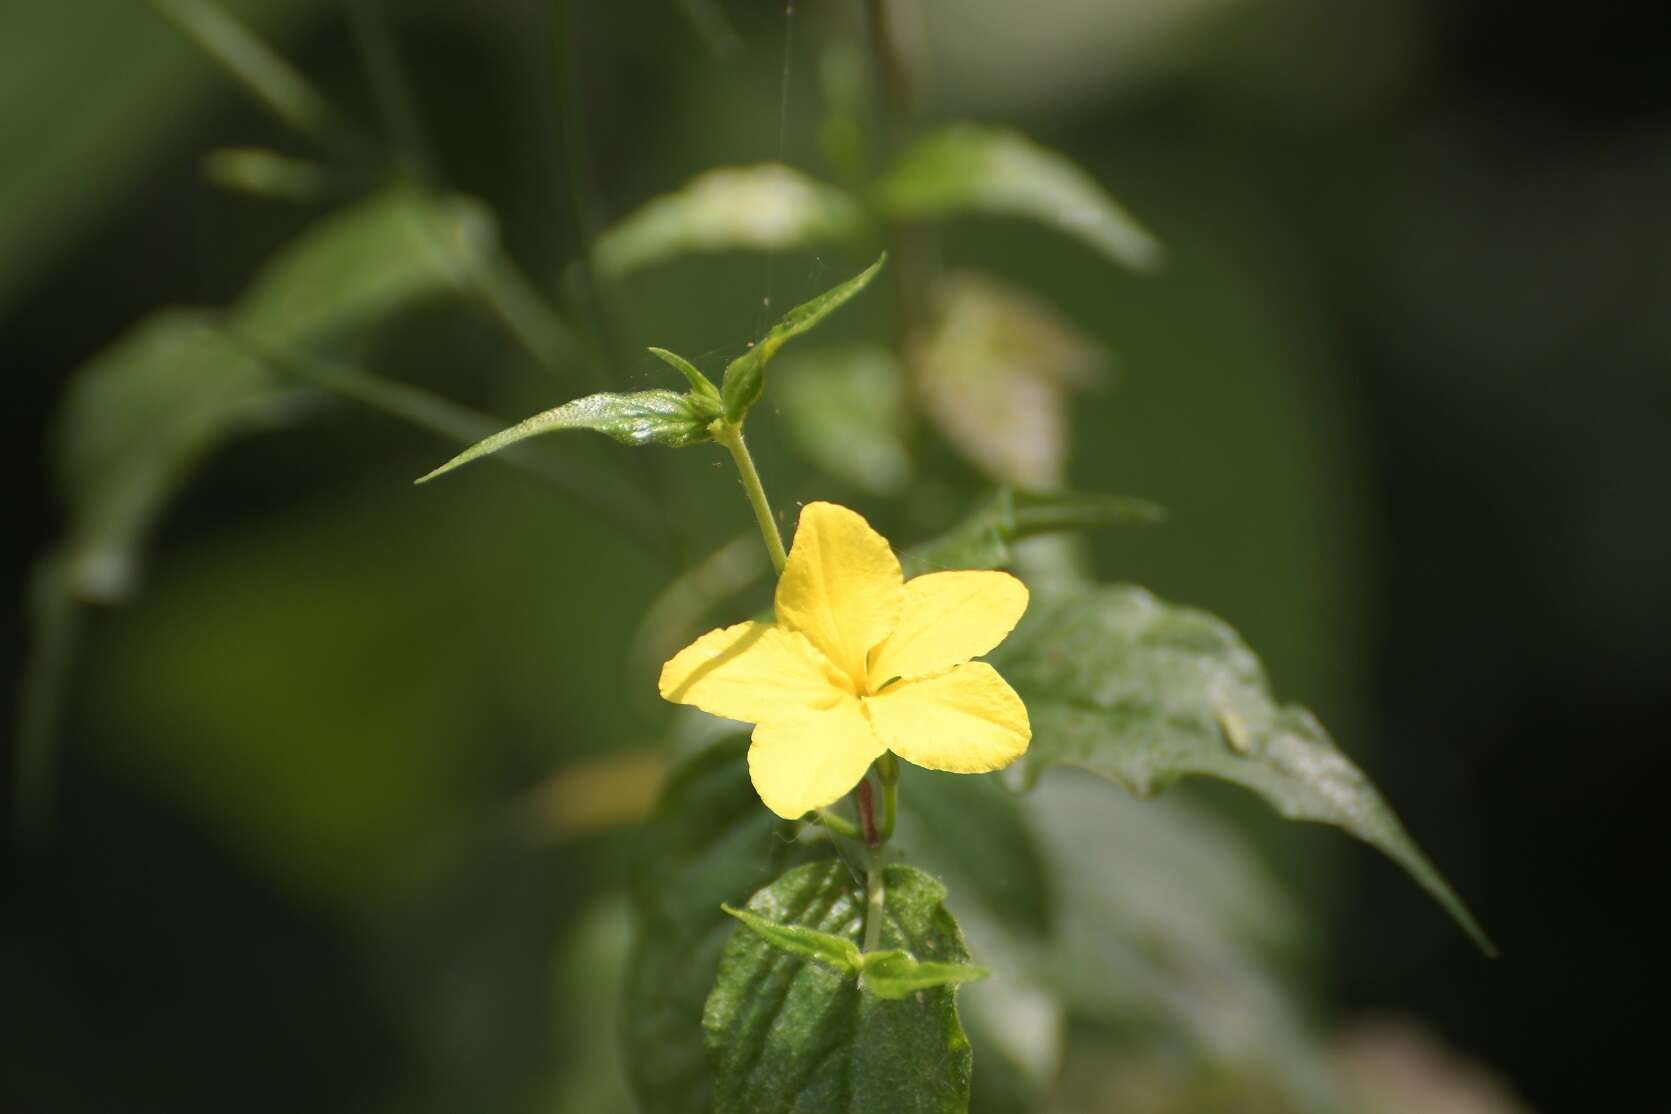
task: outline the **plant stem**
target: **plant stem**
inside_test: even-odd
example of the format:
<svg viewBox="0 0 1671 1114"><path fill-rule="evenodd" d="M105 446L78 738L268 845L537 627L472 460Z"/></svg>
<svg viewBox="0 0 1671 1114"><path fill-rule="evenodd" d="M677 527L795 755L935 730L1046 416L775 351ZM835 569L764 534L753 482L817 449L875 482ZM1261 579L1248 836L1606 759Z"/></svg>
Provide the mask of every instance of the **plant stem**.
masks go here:
<svg viewBox="0 0 1671 1114"><path fill-rule="evenodd" d="M781 574L785 568L787 557L783 542L759 475L745 442L741 426L722 422L716 423L714 438L728 449L736 465L747 497L754 511L760 531L777 573Z"/></svg>
<svg viewBox="0 0 1671 1114"><path fill-rule="evenodd" d="M337 153L352 155L361 149L360 137L328 101L291 65L245 27L208 0L151 0L152 6L234 78L281 121Z"/></svg>
<svg viewBox="0 0 1671 1114"><path fill-rule="evenodd" d="M898 779L899 772L898 760L890 751L877 760L876 767L882 787L882 814L877 830L878 844L885 844L891 837L895 829L897 817Z"/></svg>
<svg viewBox="0 0 1671 1114"><path fill-rule="evenodd" d="M825 807L815 810L817 821L834 833L850 839L858 840L862 837L858 828L849 821Z"/></svg>
<svg viewBox="0 0 1671 1114"><path fill-rule="evenodd" d="M881 865L873 858L867 872L867 904L865 918L864 940L862 950L867 953L875 951L879 946L885 903L885 896Z"/></svg>
<svg viewBox="0 0 1671 1114"><path fill-rule="evenodd" d="M427 182L434 177L434 165L422 125L416 95L401 64L393 33L379 0L349 0L346 6L351 30L368 75L389 140L393 145L401 170L414 179Z"/></svg>

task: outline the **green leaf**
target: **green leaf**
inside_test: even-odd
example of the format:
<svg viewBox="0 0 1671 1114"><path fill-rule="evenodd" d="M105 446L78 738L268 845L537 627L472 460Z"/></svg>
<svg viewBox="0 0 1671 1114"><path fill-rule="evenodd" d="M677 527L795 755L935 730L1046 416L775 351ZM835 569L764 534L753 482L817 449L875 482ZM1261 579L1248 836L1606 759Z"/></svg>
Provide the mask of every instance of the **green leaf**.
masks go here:
<svg viewBox="0 0 1671 1114"><path fill-rule="evenodd" d="M242 430L272 422L282 414L281 393L266 371L229 343L207 315L173 309L156 314L82 368L71 380L54 428L58 484L69 510L69 534L65 544L69 590L78 598L108 602L124 599L136 581L140 550L155 520L180 486L223 439Z"/></svg>
<svg viewBox="0 0 1671 1114"><path fill-rule="evenodd" d="M721 389L726 419L737 423L763 392L765 365L787 341L811 329L857 294L874 278L886 261L885 252L869 267L851 279L792 309L743 355L732 361L725 370Z"/></svg>
<svg viewBox="0 0 1671 1114"><path fill-rule="evenodd" d="M1064 156L1038 145L1016 131L964 122L925 136L901 154L876 187L875 200L885 212L905 218L942 217L968 211L1035 219L1083 241L1112 260L1143 271L1159 265L1164 253L1158 241L1087 173Z"/></svg>
<svg viewBox="0 0 1671 1114"><path fill-rule="evenodd" d="M0 110L0 246L0 312L67 253L108 229L107 215L133 196L137 186L178 160L197 119L228 102L227 86L214 63L148 6L127 0L77 0L76 4L0 3L0 42L29 46L8 51ZM275 41L311 27L330 6L323 0L224 0L223 9Z"/></svg>
<svg viewBox="0 0 1671 1114"><path fill-rule="evenodd" d="M931 291L932 311L907 350L912 381L922 408L963 456L996 482L1032 489L1055 489L1062 485L1072 432L1070 396L1097 383L1106 358L1098 346L1054 308L1036 296L979 272L961 271L939 275Z"/></svg>
<svg viewBox="0 0 1671 1114"><path fill-rule="evenodd" d="M219 187L264 199L297 203L316 202L340 184L325 167L314 161L296 158L263 148L222 148L211 152L203 158L202 168L205 179Z"/></svg>
<svg viewBox="0 0 1671 1114"><path fill-rule="evenodd" d="M838 971L856 975L865 967L865 959L855 942L845 937L798 925L776 923L746 910L722 905L723 911L741 922L767 942L784 951L822 962Z"/></svg>
<svg viewBox="0 0 1671 1114"><path fill-rule="evenodd" d="M1117 525L1152 524L1164 518L1164 511L1154 503L1132 497L1068 492L1030 492L1004 487L963 521L941 536L902 553L902 565L907 576L948 569L988 569L1008 564L1012 557L1010 543L1030 537L1063 531Z"/></svg>
<svg viewBox="0 0 1671 1114"><path fill-rule="evenodd" d="M578 399L531 417L479 442L414 482L420 484L528 438L555 431L585 429L601 432L621 443L636 446L655 444L671 447L687 447L710 439L708 425L716 416L711 403L693 394L658 389L627 394L600 393Z"/></svg>
<svg viewBox="0 0 1671 1114"><path fill-rule="evenodd" d="M676 771L642 840L641 863L632 880L637 933L624 990L623 1029L627 1069L642 1108L661 1114L703 1114L710 1109L710 1076L703 1047L702 1015L723 948L737 924L722 911L722 903L739 904L790 867L834 854L829 841L804 842L793 839L794 825L779 820L761 805L749 781L745 761L749 738L739 735L707 749Z"/></svg>
<svg viewBox="0 0 1671 1114"><path fill-rule="evenodd" d="M905 950L892 949L865 954L862 958L862 988L881 998L898 999L922 990L977 981L988 977L990 971L974 965L933 961L923 962Z"/></svg>
<svg viewBox="0 0 1671 1114"><path fill-rule="evenodd" d="M905 489L912 475L912 461L907 441L908 425L904 379L891 352L877 347L861 347L787 358L795 362L779 367L777 404L792 436L807 457L828 473L876 494L897 495Z"/></svg>
<svg viewBox="0 0 1671 1114"><path fill-rule="evenodd" d="M1489 955L1495 950L1460 899L1415 844L1367 776L1340 751L1308 709L1275 703L1258 659L1227 624L1203 611L1167 604L1135 585L1114 585L1035 600L1019 628L991 658L1027 704L1034 734L1024 764L1029 779L1053 763L1084 767L1147 797L1184 776L1203 775L1239 784L1260 794L1286 818L1332 824L1385 852L1433 896Z"/></svg>
<svg viewBox="0 0 1671 1114"><path fill-rule="evenodd" d="M972 1081L971 1110L983 1113L1037 1109L1056 1083L1067 1019L1059 996L1048 980L1048 958L1057 918L1050 872L1037 838L1022 811L1026 799L1006 790L998 778L941 773L904 765L901 771L899 824L891 845L908 861L943 881L955 898L958 920L972 951L994 970L992 976L958 993L959 1014L980 1061Z"/></svg>
<svg viewBox="0 0 1671 1114"><path fill-rule="evenodd" d="M240 301L229 325L240 335L259 345L298 345L317 352L333 352L352 346L373 326L420 300L467 289L465 261L493 241L492 219L478 203L464 197L432 201L412 189L396 188L334 213L312 227L259 271Z"/></svg>
<svg viewBox="0 0 1671 1114"><path fill-rule="evenodd" d="M1164 1061L1185 1084L1195 1077L1250 1076L1286 1096L1279 1109L1336 1114L1340 1108L1328 1043L1307 1025L1300 1003L1283 976L1308 950L1302 915L1255 848L1226 820L1181 793L1146 802L1131 799L1079 771L1060 770L1049 773L1021 805L1049 867L1049 881L1057 902L1053 939L1047 952L1049 982L1079 1017L1117 1028L1125 1057ZM1086 855L1086 847L1118 849L1116 854Z"/></svg>
<svg viewBox="0 0 1671 1114"><path fill-rule="evenodd" d="M679 371L689 382L694 392L717 403L720 398L718 388L694 365L684 358L668 350L652 346L647 350Z"/></svg>
<svg viewBox="0 0 1671 1114"><path fill-rule="evenodd" d="M934 986L894 999L863 992L852 978L778 949L751 932L737 930L726 945L703 1019L716 1111L888 1111L892 1114L963 1114L969 1102L971 1051L956 1012L954 985ZM754 895L747 904L751 912L780 924L797 924L857 941L863 929L864 893L843 862L826 862L797 867ZM959 929L942 904L945 888L921 871L897 864L885 869L884 949L935 957L931 962L964 965L969 958Z"/></svg>
<svg viewBox="0 0 1671 1114"><path fill-rule="evenodd" d="M681 254L739 249L769 251L850 238L864 231L869 221L860 203L841 189L819 182L779 162L712 170L698 176L680 190L654 199L599 235L595 245L595 261L601 272L617 276Z"/></svg>

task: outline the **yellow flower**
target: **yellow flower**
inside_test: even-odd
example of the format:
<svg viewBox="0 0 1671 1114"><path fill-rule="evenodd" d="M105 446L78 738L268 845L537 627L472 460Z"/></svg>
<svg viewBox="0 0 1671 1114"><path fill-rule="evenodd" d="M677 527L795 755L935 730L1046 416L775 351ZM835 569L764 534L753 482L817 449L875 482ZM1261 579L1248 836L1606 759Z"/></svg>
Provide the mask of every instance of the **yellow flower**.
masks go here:
<svg viewBox="0 0 1671 1114"><path fill-rule="evenodd" d="M1018 579L999 571L934 572L906 581L887 541L853 510L818 501L805 507L775 597L776 623L746 622L707 633L665 664L658 687L665 700L693 705L718 716L756 724L749 753L750 778L765 804L781 817L794 818L838 800L861 780L871 763L887 751L928 769L973 773L1002 769L1025 751L1031 735L1026 709L1019 697L989 664L969 660L990 651L1012 630L1027 606L1028 591Z"/></svg>

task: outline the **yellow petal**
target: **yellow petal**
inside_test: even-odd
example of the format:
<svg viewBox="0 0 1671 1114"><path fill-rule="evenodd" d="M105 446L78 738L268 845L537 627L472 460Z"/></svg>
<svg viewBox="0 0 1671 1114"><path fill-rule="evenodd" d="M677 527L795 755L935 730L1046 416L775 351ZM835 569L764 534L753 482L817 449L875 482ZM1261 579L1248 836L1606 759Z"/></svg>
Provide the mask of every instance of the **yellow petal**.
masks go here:
<svg viewBox="0 0 1671 1114"><path fill-rule="evenodd" d="M1031 733L1026 707L1014 691L990 665L974 661L937 676L897 684L864 701L877 731L890 750L908 761L930 769L964 773L987 772L1004 767L1025 752Z"/></svg>
<svg viewBox="0 0 1671 1114"><path fill-rule="evenodd" d="M814 501L803 508L788 560L776 590L775 605L778 624L801 632L839 668L857 681L864 680L867 652L892 631L904 606L905 590L900 565L888 544L858 513L834 504Z"/></svg>
<svg viewBox="0 0 1671 1114"><path fill-rule="evenodd" d="M837 678L827 660L801 635L763 623L748 622L708 632L675 655L664 667L659 681L660 695L672 702L693 705L718 716L754 723L769 718L783 718L807 711L826 708L851 697L847 690L836 685Z"/></svg>
<svg viewBox="0 0 1671 1114"><path fill-rule="evenodd" d="M776 719L756 727L748 757L751 780L764 803L779 816L793 820L812 810L832 803L854 788L885 747L865 716L857 698L849 695L831 708L786 719Z"/></svg>
<svg viewBox="0 0 1671 1114"><path fill-rule="evenodd" d="M898 625L888 639L874 652L868 674L872 692L894 678L910 679L936 674L990 651L1014 628L1028 604L1028 590L1016 577L1001 571L953 571L921 575L905 583L906 600Z"/></svg>

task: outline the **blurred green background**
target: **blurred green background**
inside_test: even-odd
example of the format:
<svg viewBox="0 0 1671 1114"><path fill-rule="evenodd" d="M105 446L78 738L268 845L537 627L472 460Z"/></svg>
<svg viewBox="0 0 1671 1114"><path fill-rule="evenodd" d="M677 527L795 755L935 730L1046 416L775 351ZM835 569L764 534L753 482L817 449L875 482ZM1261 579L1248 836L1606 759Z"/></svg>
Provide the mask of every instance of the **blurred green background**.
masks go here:
<svg viewBox="0 0 1671 1114"><path fill-rule="evenodd" d="M1311 920L1299 984L1325 1032L1360 1035L1393 1014L1540 1109L1599 1108L1655 1078L1645 984L1659 957L1636 895L1656 874L1671 557L1671 28L1652 0L1601 6L1430 0L922 0L903 23L921 114L1012 123L1084 164L1168 245L1169 266L1150 278L1121 272L1070 239L1011 222L956 222L938 237L945 263L982 267L1040 295L1113 355L1112 373L1072 399L1073 486L1148 496L1171 510L1165 527L1096 537L1097 570L1222 614L1263 654L1280 694L1314 706L1495 934L1504 957L1489 963L1393 866L1323 829L1287 830L1231 790L1186 793L1234 815ZM281 421L219 448L163 520L127 603L88 609L64 677L55 811L45 837L15 840L0 931L0 1104L19 1111L247 1109L613 1111L621 1100L611 1037L631 830L567 821L550 779L656 745L668 722L634 628L671 575L750 526L718 450L630 452L597 438L567 448L602 471L647 467L675 510L676 543L645 555L588 511L492 463L418 490L409 481L450 455L451 444L361 407L306 397ZM30 572L65 532L49 433L73 371L158 307L233 304L267 256L326 212L217 190L199 172L213 147L300 147L148 7L120 0L0 8L0 357L4 362L7 676L21 678L31 643ZM665 3L572 6L569 23L596 219L611 221L709 167L781 158L819 173L820 59L831 44L864 44L859 4ZM537 0L387 3L440 176L493 207L510 254L578 320L588 301L568 264L584 240L565 173L551 11ZM763 291L784 306L847 277L864 260L829 252L690 257L633 275L612 305L617 352L663 344L714 369L766 322ZM576 393L532 363L476 306L437 296L362 340L360 364L512 421ZM368 129L379 115L343 12L323 0L229 2ZM888 507L817 471L768 411L750 427L774 497L850 500L892 530ZM926 522L978 491L974 476L943 466L911 494ZM581 374L631 389L667 382L653 358L599 354ZM820 337L886 336L886 301L867 295Z"/></svg>

